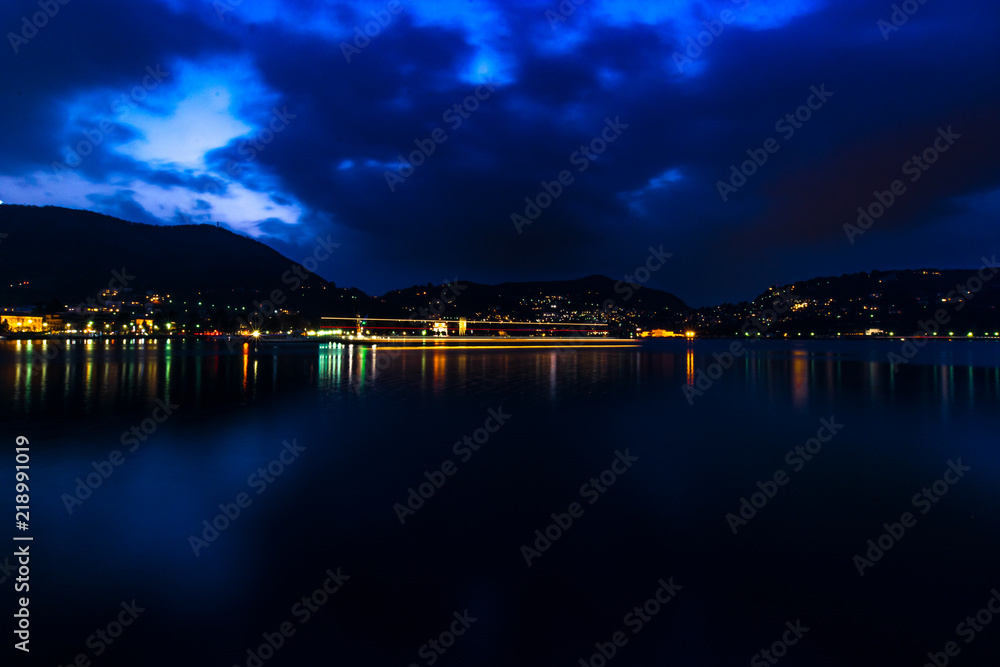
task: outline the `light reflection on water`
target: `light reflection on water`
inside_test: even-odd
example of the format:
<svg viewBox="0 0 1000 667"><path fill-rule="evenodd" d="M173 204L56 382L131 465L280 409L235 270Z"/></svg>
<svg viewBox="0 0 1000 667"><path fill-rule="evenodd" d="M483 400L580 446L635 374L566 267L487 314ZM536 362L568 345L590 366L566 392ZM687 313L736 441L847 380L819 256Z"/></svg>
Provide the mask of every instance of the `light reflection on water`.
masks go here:
<svg viewBox="0 0 1000 667"><path fill-rule="evenodd" d="M587 393L627 376L634 387L680 388L683 383L694 388L697 380L729 346L725 341L699 341L621 350L594 349L527 351L420 349L388 352L361 346L329 347L276 354L253 354L242 346L230 351L224 344L158 341L85 341L0 341L0 379L5 407L15 415L30 415L56 404L87 414L105 411L120 401L168 399L178 390L198 401L207 396L245 402L310 388L331 394L356 395L419 388L420 394L439 399L460 387L488 389L511 377L535 377L551 402L579 392ZM772 349L752 347L725 370L706 395L737 382L742 392L765 392L777 401L787 398L795 409L805 409L818 397L831 397L847 391L878 400L890 400L898 392L920 387L925 400L933 400L945 417L956 400L975 402L980 391L986 399L1000 394L1000 367L996 362L996 346L988 342L944 343L935 358L918 359L894 372L884 358L888 349L817 343ZM977 346L987 352L985 363L972 355ZM845 383L844 364L852 364L849 378ZM676 367L684 368L684 377L675 376Z"/></svg>
<svg viewBox="0 0 1000 667"><path fill-rule="evenodd" d="M574 664L661 576L692 584L656 622L660 629L630 643L628 664L743 664L763 643L767 622L808 616L834 640L814 639L832 655L886 617L898 618L880 650L812 664L899 664L893 651L954 626L954 611L994 585L1000 510L996 416L1000 393L999 347L985 342L940 343L894 373L885 359L892 343L753 343L690 406L684 396L730 341L657 342L638 349L516 350L383 350L354 346L258 354L214 342L69 342L46 362L35 355L56 349L50 342L0 341L0 408L7 431L30 434L39 455L33 465L40 543L50 545L36 560L46 579L37 614L51 621L51 664L64 664L120 598L148 599L157 619L102 658L102 664L160 664L141 647L166 644L182 633L216 664L241 664L247 645L281 621L291 599L314 588L317 574L338 565L357 572L357 594L346 593L290 645L302 664L344 654L346 664L407 664L416 648L454 608L484 608L480 635L471 633L452 664L503 665ZM879 596L850 567L852 553L907 506L909 496L939 476L946 460L962 457L974 470L875 570ZM579 484L607 466L614 449L630 448L640 462L530 571L518 558L518 546L578 494ZM819 419L835 417L846 429L736 538L722 518L782 464L784 454L815 432ZM246 475L275 456L284 438L307 445L306 453L198 559L185 542L189 534L246 486ZM514 417L403 527L391 507L451 452L452 443L482 424L488 409L501 406ZM180 405L177 412L71 517L59 497L118 445L120 433L149 416L156 398ZM911 619L914 586L935 602ZM593 572L615 573L595 585Z"/></svg>

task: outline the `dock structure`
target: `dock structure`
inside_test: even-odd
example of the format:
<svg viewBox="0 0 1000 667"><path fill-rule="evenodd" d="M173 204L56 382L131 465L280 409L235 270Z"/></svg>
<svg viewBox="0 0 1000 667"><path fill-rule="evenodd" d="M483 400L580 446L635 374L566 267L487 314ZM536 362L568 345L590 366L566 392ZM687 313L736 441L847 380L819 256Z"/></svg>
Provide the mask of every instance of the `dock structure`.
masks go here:
<svg viewBox="0 0 1000 667"><path fill-rule="evenodd" d="M464 317L451 319L367 318L354 317L322 317L328 323L320 327L320 335L334 342L345 344L405 347L539 347L583 347L637 345L635 339L610 337L606 322L575 322L488 320L471 320Z"/></svg>

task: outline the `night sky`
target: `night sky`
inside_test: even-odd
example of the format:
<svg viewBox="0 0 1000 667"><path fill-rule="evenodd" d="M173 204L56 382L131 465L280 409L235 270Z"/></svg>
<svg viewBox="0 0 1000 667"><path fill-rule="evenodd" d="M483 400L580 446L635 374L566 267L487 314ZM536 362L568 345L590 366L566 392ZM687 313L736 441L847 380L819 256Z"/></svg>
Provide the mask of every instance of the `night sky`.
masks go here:
<svg viewBox="0 0 1000 667"><path fill-rule="evenodd" d="M317 273L374 294L423 282L569 279L601 272L618 280L646 262L651 247L674 254L648 282L695 305L746 299L779 282L872 269L973 267L1000 250L1000 4L986 0L877 1L761 0L582 1L340 2L313 0L44 0L3 2L0 24L6 36L0 63L1 95L0 197L4 202L90 209L141 223L215 222L258 239L297 260L311 254L317 235L342 244ZM876 201L875 190L895 199L862 235L844 229ZM529 224L516 224L526 213L526 197L548 206Z"/></svg>

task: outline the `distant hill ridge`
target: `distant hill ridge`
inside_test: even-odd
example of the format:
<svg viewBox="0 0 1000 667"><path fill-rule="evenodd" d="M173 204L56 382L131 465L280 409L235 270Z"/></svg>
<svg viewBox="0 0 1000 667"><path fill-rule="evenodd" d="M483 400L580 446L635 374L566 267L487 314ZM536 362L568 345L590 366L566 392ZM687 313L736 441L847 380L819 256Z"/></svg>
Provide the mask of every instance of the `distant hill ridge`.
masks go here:
<svg viewBox="0 0 1000 667"><path fill-rule="evenodd" d="M323 315L374 317L501 315L505 317L555 319L609 312L625 309L630 322L672 327L693 324L706 331L729 332L776 295L774 288L762 293L748 304L723 304L693 309L672 293L595 274L573 280L513 282L489 285L459 280L455 288L427 285L397 289L380 296L369 296L356 289L344 290L314 274L296 293L283 278L296 263L263 243L211 225L155 225L128 222L106 215L71 208L0 205L0 302L8 306L47 304L53 300L72 305L97 294L118 271L134 277L128 285L138 291L151 290L189 299L196 294L208 295L204 306L240 312L280 288L293 297L287 307L314 318ZM955 291L981 272L975 269L910 269L864 272L796 281L780 289L795 298L796 308L782 317L793 330L863 330L874 327L900 330L946 306L956 317L955 326L1000 328L1000 281L990 267L965 308Z"/></svg>
<svg viewBox="0 0 1000 667"><path fill-rule="evenodd" d="M53 299L75 304L107 286L113 271L135 276L129 287L188 296L209 290L217 294L233 291L266 293L284 286L281 278L295 263L263 243L211 225L157 225L129 222L99 213L51 206L40 207L4 204L0 208L0 246L0 304L15 305L46 303ZM646 287L637 289L605 276L594 275L574 280L535 282L509 282L494 286L461 281L461 298L455 302L463 315L496 307L516 309L518 301L541 293L568 296L574 303L602 303L609 299L635 307L684 312L688 308L676 295ZM390 292L381 297L369 297L356 290L350 291L362 316L393 315L427 308L438 295L416 286ZM325 286L342 295L349 294L316 275L309 278L309 287Z"/></svg>
<svg viewBox="0 0 1000 667"><path fill-rule="evenodd" d="M189 294L208 288L220 290L243 289L271 289L281 285L281 277L294 263L265 244L211 225L156 225L128 222L98 213L49 206L39 207L3 204L0 208L0 231L8 235L0 241L0 301L19 305L57 298L76 303L107 285L113 272L123 270L135 278L131 287ZM28 281L29 285L10 288L10 282ZM310 280L320 284L327 282L315 275Z"/></svg>

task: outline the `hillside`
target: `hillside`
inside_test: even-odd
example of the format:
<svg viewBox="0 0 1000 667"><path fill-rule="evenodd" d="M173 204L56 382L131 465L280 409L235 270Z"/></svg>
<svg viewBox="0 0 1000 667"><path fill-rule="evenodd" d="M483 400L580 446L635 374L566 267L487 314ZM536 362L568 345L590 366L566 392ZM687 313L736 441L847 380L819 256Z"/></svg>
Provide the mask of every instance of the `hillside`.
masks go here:
<svg viewBox="0 0 1000 667"><path fill-rule="evenodd" d="M614 332L631 333L636 327L693 328L703 335L738 336L749 318L762 312L779 292L787 294L788 310L767 328L768 335L857 333L872 329L910 333L942 308L948 313L948 331L980 332L1000 330L1000 282L988 268L982 281L977 270L900 269L820 277L768 289L752 301L692 309L674 294L597 275L566 281L511 282L489 285L459 280L455 286L417 285L371 297L356 289L344 290L314 274L301 281L290 272L297 264L261 242L209 225L153 225L132 223L96 213L53 207L2 205L0 215L0 306L31 306L53 312L95 296L117 275L125 274L138 302L148 291L170 298L155 306L165 320L181 321L190 326L234 330L257 304L279 294L284 326L314 326L322 315L426 319L437 316L486 320L608 322ZM967 297L961 296L960 287L973 288Z"/></svg>
<svg viewBox="0 0 1000 667"><path fill-rule="evenodd" d="M441 313L447 317L465 316L471 319L491 319L503 315L518 319L593 320L615 312L620 315L641 319L682 316L691 310L682 300L670 293L646 287L638 287L600 275L593 275L584 278L563 281L509 282L493 285L459 281L456 289L447 291L446 296L454 300ZM379 298L377 308L384 313L412 312L430 309L428 304L441 297L442 287L426 285L392 291ZM605 308L605 304L613 304L613 308Z"/></svg>
<svg viewBox="0 0 1000 667"><path fill-rule="evenodd" d="M700 331L721 335L734 335L750 315L761 312L780 293L786 294L791 309L785 313L768 329L769 333L794 335L805 331L819 335L841 332L863 332L870 329L880 329L886 332L911 334L918 330L918 323L932 319L941 310L948 324L941 330L982 333L1000 330L1000 279L994 277L990 268L980 272L978 268L941 270L928 268L865 272L809 279L770 289L756 297L752 303L728 304L699 309L695 320Z"/></svg>
<svg viewBox="0 0 1000 667"><path fill-rule="evenodd" d="M282 276L294 263L262 243L210 225L161 226L127 222L98 213L54 207L3 205L0 209L0 232L7 234L0 241L0 302L15 305L24 305L56 299L71 303L80 301L107 287L115 271L135 277L128 283L133 289L184 295L192 295L210 288L218 292L238 290L270 290L282 286ZM313 275L309 282L318 286L328 284L321 278Z"/></svg>

